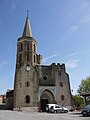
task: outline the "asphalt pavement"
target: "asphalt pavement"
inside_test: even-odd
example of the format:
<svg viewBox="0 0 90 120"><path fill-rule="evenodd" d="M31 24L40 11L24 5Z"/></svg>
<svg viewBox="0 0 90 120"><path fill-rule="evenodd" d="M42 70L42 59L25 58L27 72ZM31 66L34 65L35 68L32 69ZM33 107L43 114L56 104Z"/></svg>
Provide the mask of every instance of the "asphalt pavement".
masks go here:
<svg viewBox="0 0 90 120"><path fill-rule="evenodd" d="M0 120L90 120L90 117L83 117L81 113L80 115L80 112L74 111L76 112L62 113L55 113L57 114L51 113L45 113L31 112L20 112L14 111L2 110L4 111L0 110Z"/></svg>

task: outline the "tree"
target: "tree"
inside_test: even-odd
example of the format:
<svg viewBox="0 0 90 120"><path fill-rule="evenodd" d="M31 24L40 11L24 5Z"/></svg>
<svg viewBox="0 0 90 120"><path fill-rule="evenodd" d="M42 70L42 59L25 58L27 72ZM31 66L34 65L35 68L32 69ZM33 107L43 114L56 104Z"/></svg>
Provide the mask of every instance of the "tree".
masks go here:
<svg viewBox="0 0 90 120"><path fill-rule="evenodd" d="M75 95L73 96L74 102L76 109L80 110L83 106L84 104L83 98L79 95Z"/></svg>
<svg viewBox="0 0 90 120"><path fill-rule="evenodd" d="M90 76L88 77L87 78L82 80L80 85L79 86L79 90L78 88L77 92L82 95L85 94L90 93ZM87 96L83 99L85 99L85 104L90 104L90 96Z"/></svg>
<svg viewBox="0 0 90 120"><path fill-rule="evenodd" d="M81 94L83 93L87 93L90 92L90 76L85 79L82 79L81 81L81 85L80 83L79 88L77 92Z"/></svg>

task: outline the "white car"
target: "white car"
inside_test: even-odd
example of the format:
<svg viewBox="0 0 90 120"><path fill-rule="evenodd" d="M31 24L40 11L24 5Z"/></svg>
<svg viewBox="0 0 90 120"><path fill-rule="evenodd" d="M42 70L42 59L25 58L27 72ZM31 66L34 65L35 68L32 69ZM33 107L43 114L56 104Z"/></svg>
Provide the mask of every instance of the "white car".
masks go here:
<svg viewBox="0 0 90 120"><path fill-rule="evenodd" d="M56 104L47 104L46 107L46 112L56 113L60 112L61 113L67 113L69 110L66 108Z"/></svg>
<svg viewBox="0 0 90 120"><path fill-rule="evenodd" d="M52 105L53 106L56 104L47 104L46 107L46 112L50 112L49 111Z"/></svg>

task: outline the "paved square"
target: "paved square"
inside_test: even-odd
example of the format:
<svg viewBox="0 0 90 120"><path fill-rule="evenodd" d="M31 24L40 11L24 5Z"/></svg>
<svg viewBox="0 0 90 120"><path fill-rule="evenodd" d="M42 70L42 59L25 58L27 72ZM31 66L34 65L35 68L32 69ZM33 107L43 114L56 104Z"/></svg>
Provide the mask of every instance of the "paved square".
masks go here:
<svg viewBox="0 0 90 120"><path fill-rule="evenodd" d="M75 112L63 113L56 114L46 113L37 113L33 112L35 113L27 112L23 112L9 111L0 111L0 120L90 120L90 117L84 117L80 114Z"/></svg>

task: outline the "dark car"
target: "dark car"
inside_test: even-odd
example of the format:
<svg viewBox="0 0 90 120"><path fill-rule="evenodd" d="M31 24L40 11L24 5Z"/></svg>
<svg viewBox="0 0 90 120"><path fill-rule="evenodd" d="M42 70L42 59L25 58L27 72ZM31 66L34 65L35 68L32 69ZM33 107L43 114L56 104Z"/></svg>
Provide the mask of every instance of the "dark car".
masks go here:
<svg viewBox="0 0 90 120"><path fill-rule="evenodd" d="M90 105L86 105L88 106L85 106L81 113L84 115L82 116L90 116Z"/></svg>

